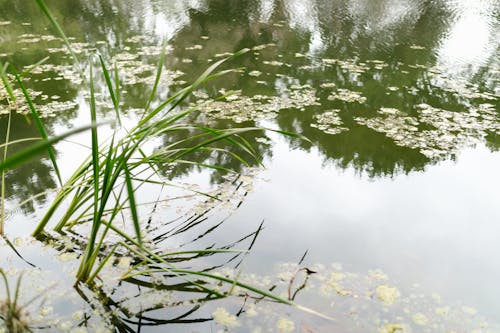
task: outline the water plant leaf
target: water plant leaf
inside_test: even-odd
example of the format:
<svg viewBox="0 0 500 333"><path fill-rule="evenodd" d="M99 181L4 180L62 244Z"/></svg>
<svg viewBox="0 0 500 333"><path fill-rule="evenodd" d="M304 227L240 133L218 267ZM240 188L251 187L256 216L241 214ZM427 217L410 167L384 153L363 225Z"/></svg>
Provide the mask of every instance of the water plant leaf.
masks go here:
<svg viewBox="0 0 500 333"><path fill-rule="evenodd" d="M157 70L154 83L149 97L146 103L146 105L144 111L146 113L148 112L151 104L155 96L160 80L165 60L166 46L167 41L165 39L162 44L162 47L160 55L157 66Z"/></svg>
<svg viewBox="0 0 500 333"><path fill-rule="evenodd" d="M31 112L33 118L43 140L47 141L48 136L42 121L41 120L40 116L35 107L20 77L17 72L13 66L10 67L13 72L17 82L21 89ZM62 187L62 180L61 176L55 155L55 152L52 145L48 145L47 148L48 153L53 166L57 177L60 184Z"/></svg>
<svg viewBox="0 0 500 333"><path fill-rule="evenodd" d="M44 152L58 142L68 137L85 131L99 126L102 124L92 124L89 125L70 130L60 135L48 138L48 139L32 145L27 148L20 151L14 154L5 160L0 163L0 170L6 170L11 169L16 166L31 159L32 158Z"/></svg>
<svg viewBox="0 0 500 333"><path fill-rule="evenodd" d="M9 64L8 63L2 64L0 64L0 78L7 92L9 97L14 104L16 102L16 98L13 91L12 87L6 74L6 69L8 68Z"/></svg>
<svg viewBox="0 0 500 333"><path fill-rule="evenodd" d="M60 26L57 22L55 18L50 11L43 0L35 0L37 4L42 11L49 20L50 22L57 32L62 38L72 57L75 61L78 65L79 64L79 60L70 44L69 40L64 32Z"/></svg>
<svg viewBox="0 0 500 333"><path fill-rule="evenodd" d="M134 192L135 192L132 182L129 169L125 163L124 168L125 178L127 187L129 203L130 203L130 209L132 217L134 228L136 235L137 242L142 245L142 238L140 225L138 216L137 209Z"/></svg>
<svg viewBox="0 0 500 333"><path fill-rule="evenodd" d="M121 127L121 119L119 109L119 95L115 94L115 89L118 93L119 89L119 80L115 72L115 86L116 86L114 89L112 84L110 75L106 67L104 60L101 55L99 55L99 59L101 66L105 79L106 85L113 103L114 108L118 123Z"/></svg>

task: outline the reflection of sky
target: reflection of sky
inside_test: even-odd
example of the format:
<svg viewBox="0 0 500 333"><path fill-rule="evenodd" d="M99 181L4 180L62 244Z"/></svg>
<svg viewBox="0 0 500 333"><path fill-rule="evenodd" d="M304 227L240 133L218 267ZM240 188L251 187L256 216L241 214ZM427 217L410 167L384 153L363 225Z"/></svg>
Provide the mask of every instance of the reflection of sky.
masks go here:
<svg viewBox="0 0 500 333"><path fill-rule="evenodd" d="M142 18L145 30L153 33L157 36L159 36L168 40L173 38L182 28L190 24L191 22L189 11L193 9L199 11L203 11L206 5L206 0L173 0L171 1L140 1L137 5L143 5L143 6L136 15L131 15L134 17L140 16ZM133 12L135 5L135 1L130 7Z"/></svg>
<svg viewBox="0 0 500 333"><path fill-rule="evenodd" d="M258 20L262 22L267 23L269 22L271 18L275 8L275 1L273 0L261 0L259 4L259 13Z"/></svg>
<svg viewBox="0 0 500 333"><path fill-rule="evenodd" d="M493 184L500 184L500 155L481 148L464 151L459 157L457 162L449 161L428 167L427 171L390 179L379 179L374 181L358 175L351 169L343 170L323 165L321 156L316 152L290 151L286 144L278 144L274 149L273 162L265 163L269 167L262 177L270 180L259 185L234 218L244 226L260 218L266 218L266 230L255 249L255 261L266 257L271 262L258 264L267 267L276 261L296 261L308 248L311 262L319 261L327 265L333 262L341 262L358 271L380 268L401 284L401 288L408 288L414 283L420 283L429 293L436 292L453 301L460 300L479 309L485 315L497 316L500 305L499 301L490 291L496 288L500 273L497 256L500 251L498 240L500 213L498 190ZM276 245L287 241L286 253Z"/></svg>
<svg viewBox="0 0 500 333"><path fill-rule="evenodd" d="M311 54L317 53L319 51L325 46L322 36L323 33L320 28L319 23L319 15L316 6L316 1L308 0L290 0L285 2L285 6L289 20L290 27L301 31L309 32L311 34L308 49Z"/></svg>
<svg viewBox="0 0 500 333"><path fill-rule="evenodd" d="M449 0L445 2L449 10L457 16L449 29L443 32L443 37L438 52L439 63L451 69L456 68L457 63L464 65L483 63L489 59L496 51L498 34L494 26L495 20L493 14L496 8L495 0L482 1L458 0ZM398 33L398 27L416 24L424 13L422 1L398 0L382 0L378 1L364 0L352 0L346 2L346 15L352 19L355 27L351 38L356 39L361 35L378 36L377 39L384 38L386 43L392 41ZM276 10L283 9L287 20L286 24L298 31L310 34L308 50L312 55L328 47L325 42L332 36L326 36L322 25L333 26L332 15L321 10L324 6L328 11L344 5L339 3L326 4L319 0L292 0L284 1L281 6L277 0L261 0L257 2L256 13L249 13L250 17L260 22L269 23ZM142 8L138 9L141 17L144 21L144 28L148 31L152 31L158 36L164 36L168 39L173 38L180 29L190 24L189 9L205 10L208 4L206 0L192 0L188 1L148 1L140 2Z"/></svg>
<svg viewBox="0 0 500 333"><path fill-rule="evenodd" d="M462 0L449 1L456 13L456 17L441 43L438 53L438 62L450 70L456 69L459 64L458 69L462 69L469 65L484 64L496 51L498 44L499 32L494 28L495 20L494 15L496 4L495 6L494 1Z"/></svg>
<svg viewBox="0 0 500 333"><path fill-rule="evenodd" d="M414 23L420 15L421 1L407 0L385 0L381 1L365 0L351 0L348 5L349 16L354 19L354 23L359 29L363 28L365 33L371 34L383 32L386 36L391 34L391 29L402 23Z"/></svg>

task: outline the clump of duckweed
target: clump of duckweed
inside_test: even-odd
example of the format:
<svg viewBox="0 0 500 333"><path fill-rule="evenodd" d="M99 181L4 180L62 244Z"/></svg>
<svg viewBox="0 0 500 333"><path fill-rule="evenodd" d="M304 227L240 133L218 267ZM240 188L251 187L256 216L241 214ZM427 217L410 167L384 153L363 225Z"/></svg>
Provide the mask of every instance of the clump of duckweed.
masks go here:
<svg viewBox="0 0 500 333"><path fill-rule="evenodd" d="M447 304L436 294L425 295L420 286L399 289L381 269L369 271L365 274L348 272L337 264L328 266L321 264L305 266L294 263L277 264L274 275L247 274L235 269L224 267L219 270L220 276L232 278L242 283L249 283L260 288L272 289L286 297L300 295L301 304L315 303L322 314L336 319L335 330L341 330L357 326L369 331L385 333L418 332L424 327L443 332L455 329L457 323L461 323L461 329L468 331L488 329L494 331L500 328L488 322L475 309L462 305ZM246 290L234 287L231 293L239 297L229 297L214 304L187 299L177 292L142 286L140 294L117 277L129 270L130 264L120 265L120 258L113 258L104 270L109 272L102 275L102 286L97 286L96 296L88 299L85 305L72 288L66 285L68 281L59 271L56 276L47 270L43 274L35 269L25 271L27 293L38 293L46 288L48 281L57 283L51 288L50 301L30 308L30 324L35 325L45 325L58 330L78 332L79 324L85 318L88 331L107 332L116 324L120 314L126 314L129 320L145 310L187 311L191 308L207 307L215 325L231 332L245 332L260 328L280 332L295 332L300 321L302 327L314 327L320 318L288 307L278 307L269 302L256 301L250 297L243 302L242 298L248 295ZM68 299L74 307L65 313L58 313L60 301L67 305ZM236 304L244 310L239 314L232 312ZM11 269L8 274L14 278L20 271ZM106 307L117 303L120 307L112 311ZM160 286L168 281L157 280L155 285ZM392 304L391 313L385 310ZM349 290L344 293L338 290Z"/></svg>
<svg viewBox="0 0 500 333"><path fill-rule="evenodd" d="M416 324L420 326L424 326L428 324L428 320L426 316L422 313L418 312L419 313L414 314L412 318L413 322Z"/></svg>
<svg viewBox="0 0 500 333"><path fill-rule="evenodd" d="M388 286L386 285L381 285L376 288L375 293L377 297L383 304L390 305L394 304L398 299L400 296L400 294L397 288Z"/></svg>
<svg viewBox="0 0 500 333"><path fill-rule="evenodd" d="M121 307L127 311L132 314L140 314L144 309L148 309L158 307L156 306L164 307L164 306L172 303L173 297L172 292L167 290L159 290L152 289L141 292L140 296L135 296L127 298L121 301Z"/></svg>
<svg viewBox="0 0 500 333"><path fill-rule="evenodd" d="M343 89L339 88L328 96L327 99L331 101L339 100L345 102L351 103L355 102L361 104L366 102L366 97L362 96L362 94L361 93L356 91L352 91L348 89Z"/></svg>
<svg viewBox="0 0 500 333"><path fill-rule="evenodd" d="M316 95L316 90L306 85L304 86L295 86L283 89L283 96L255 95L251 97L242 95L240 90L232 95L228 96L223 100L207 100L199 102L199 109L210 118L217 119L229 119L239 123L246 121L253 120L271 119L277 116L278 112L282 110L295 108L296 109L301 109L308 106L319 105Z"/></svg>
<svg viewBox="0 0 500 333"><path fill-rule="evenodd" d="M274 290L290 297L300 295L301 304L314 303L321 313L334 318L338 323L337 330L355 327L362 327L367 331L390 332L397 333L419 331L423 328L430 328L434 331L445 332L456 328L456 323L461 323L461 329L469 331L486 327L494 331L500 327L486 324L485 318L480 316L475 309L466 307L459 303L454 305L444 303L440 296L434 293L425 294L419 285L414 285L409 288L400 287L379 269L362 274L345 271L340 265L335 264L328 267L322 264L304 266L293 263L283 263L276 267L275 276L250 276L225 268L220 272L225 276L236 276L243 281L257 281L261 279L267 281L260 287L273 286ZM293 322L277 308L270 308L267 304L257 303L251 305L251 313L255 312L259 313L259 326L269 327L274 323L276 332L297 329L291 323L299 321L306 326L314 327L314 319L299 313L293 313ZM254 327L253 316L241 316L241 328ZM387 311L387 306L392 306L391 311ZM242 296L244 291L240 290Z"/></svg>
<svg viewBox="0 0 500 333"><path fill-rule="evenodd" d="M277 45L273 43L266 43L268 44L263 44L255 46L251 49L254 51L259 51L270 47L274 47Z"/></svg>
<svg viewBox="0 0 500 333"><path fill-rule="evenodd" d="M364 73L371 69L370 68L369 64L364 62L359 62L355 59L348 59L344 60L328 58L322 58L322 62L324 66L329 67L338 66L342 71L351 75L353 79L357 79L359 75Z"/></svg>
<svg viewBox="0 0 500 333"><path fill-rule="evenodd" d="M138 84L153 85L156 78L156 66L134 58L122 58L115 56L114 60L121 75L120 79L123 85L129 86ZM164 69L161 73L159 80L159 83L166 86L172 85L175 81L175 80L185 74L178 70L173 71Z"/></svg>
<svg viewBox="0 0 500 333"><path fill-rule="evenodd" d="M340 60L336 59L328 58L323 58L322 61L323 64L327 66L335 65Z"/></svg>
<svg viewBox="0 0 500 333"><path fill-rule="evenodd" d="M263 72L261 72L257 70L252 70L254 71L250 71L248 74L249 76L258 77L263 74L261 73Z"/></svg>
<svg viewBox="0 0 500 333"><path fill-rule="evenodd" d="M197 44L187 47L184 48L187 50L199 50L203 49L203 46L199 44Z"/></svg>
<svg viewBox="0 0 500 333"><path fill-rule="evenodd" d="M232 52L224 52L222 53L218 53L213 56L216 58L220 58L229 57L235 54Z"/></svg>
<svg viewBox="0 0 500 333"><path fill-rule="evenodd" d="M500 96L497 91L496 93L481 91L479 85L474 83L470 83L467 79L459 77L451 76L445 73L438 67L432 67L429 72L430 83L434 86L456 95L457 97L472 100L488 100L490 101L497 100Z"/></svg>
<svg viewBox="0 0 500 333"><path fill-rule="evenodd" d="M44 75L46 79L56 80L60 78L68 81L75 85L80 85L83 81L83 80L77 69L73 66L69 65L57 64L59 65L45 63L47 64L42 64L35 67L31 70L31 73L37 75Z"/></svg>
<svg viewBox="0 0 500 333"><path fill-rule="evenodd" d="M386 323L388 324L384 324L378 331L380 333L410 333L410 329L406 325L395 323Z"/></svg>
<svg viewBox="0 0 500 333"><path fill-rule="evenodd" d="M278 332L281 333L290 333L294 331L295 331L295 325L293 321L287 318L283 317L278 320L276 327Z"/></svg>
<svg viewBox="0 0 500 333"><path fill-rule="evenodd" d="M48 102L43 102L48 99L48 95L43 95L42 91L36 91L31 89L27 89L28 94L32 100L36 100L35 106L39 113L40 117L48 118L49 117L54 117L62 113L73 110L77 107L77 103L73 101L59 101L60 96L53 96L52 101ZM7 105L7 93L2 85L0 88L0 115L7 114L12 110L13 110L20 114L28 114L31 112L28 104L25 99L21 89L13 89L13 94L16 99L16 104Z"/></svg>
<svg viewBox="0 0 500 333"><path fill-rule="evenodd" d="M340 110L335 109L333 110L327 111L321 114L314 116L315 121L310 126L318 129L326 133L326 134L330 134L334 135L349 130L345 127L340 127L343 123L339 115Z"/></svg>
<svg viewBox="0 0 500 333"><path fill-rule="evenodd" d="M366 62L371 64L372 65L374 69L379 70L383 70L384 68L389 66L389 64L384 61L376 59L370 59L372 60L367 60Z"/></svg>
<svg viewBox="0 0 500 333"><path fill-rule="evenodd" d="M418 150L422 154L430 158L443 157L458 150L461 146L477 142L478 138L485 136L487 132L500 133L500 120L494 109L493 104L483 103L476 107L471 107L468 112L455 112L433 107L427 104L417 104L417 116L411 116L397 109L391 108L382 108L378 111L379 117L370 118L356 117L357 122L385 135L393 140L397 145ZM419 130L424 125L432 129Z"/></svg>
<svg viewBox="0 0 500 333"><path fill-rule="evenodd" d="M336 84L333 82L325 82L320 85L321 88L326 89L331 89L336 88Z"/></svg>
<svg viewBox="0 0 500 333"><path fill-rule="evenodd" d="M218 307L212 314L212 316L215 322L221 325L228 327L237 327L241 325L236 316L232 315L225 309L221 307Z"/></svg>
<svg viewBox="0 0 500 333"><path fill-rule="evenodd" d="M273 66L280 67L284 65L285 65L285 63L278 61L274 60L272 61L263 61L263 64Z"/></svg>

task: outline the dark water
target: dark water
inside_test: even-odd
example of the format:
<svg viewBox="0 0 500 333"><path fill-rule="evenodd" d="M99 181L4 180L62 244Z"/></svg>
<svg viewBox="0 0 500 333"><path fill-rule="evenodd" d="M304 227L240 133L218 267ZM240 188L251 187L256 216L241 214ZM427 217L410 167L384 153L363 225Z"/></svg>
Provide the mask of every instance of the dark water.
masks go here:
<svg viewBox="0 0 500 333"><path fill-rule="evenodd" d="M215 240L201 240L202 246L213 242L231 242L256 229L263 218L265 227L245 262L244 271L269 276L277 263L297 262L308 249L305 264L329 267L334 263L342 263L345 270L363 276L370 270L381 269L402 294L400 303L387 308L350 311L350 301L334 300L341 304L340 311L333 306L325 312L339 319L339 331L375 331L389 322L405 322L416 330L438 331L482 329L486 320L494 331L500 321L500 304L497 285L500 275L499 249L500 185L499 42L499 4L495 1L272 1L51 1L47 2L70 39L85 71L89 54L97 51L119 68L123 88L122 107L129 125L140 114L152 84L162 39L168 40L166 66L156 103L196 78L211 62L244 48L252 50L224 66L242 69L205 85L188 102L201 104L201 113L191 120L219 128L256 125L300 133L312 142L260 131L246 137L264 159L265 170L258 169L245 176L247 194ZM50 55L50 59L32 73L26 82L45 116L45 123L52 134L89 121L86 102L87 88L77 73L74 62L34 3L23 1L0 1L0 59L22 69ZM12 208L33 195L57 187L48 160L42 157L6 174L7 209L15 210L8 216L7 231L12 237L26 235L42 209L52 194L41 195L21 209ZM220 174L183 165L169 172L171 178L208 187L224 186L225 178ZM68 142L56 147L65 173L69 176L83 153ZM13 115L10 139L37 137L37 128L22 115ZM199 160L247 173L237 161L214 153L199 155ZM432 302L436 293L453 309L443 325ZM113 111L101 78L100 117L113 118ZM5 115L0 120L0 142L4 142L7 120ZM234 89L235 95L214 103L211 99ZM4 92L0 92L0 115L7 112ZM303 301L313 308L324 303L305 296ZM316 323L312 331L328 331L327 326ZM176 138L158 138L158 147ZM36 250L25 249L35 262ZM424 314L427 319L424 325L417 314ZM362 291L369 282L358 282ZM305 330L296 320L295 328ZM272 323L264 329L277 329ZM20 104L20 113L28 110Z"/></svg>

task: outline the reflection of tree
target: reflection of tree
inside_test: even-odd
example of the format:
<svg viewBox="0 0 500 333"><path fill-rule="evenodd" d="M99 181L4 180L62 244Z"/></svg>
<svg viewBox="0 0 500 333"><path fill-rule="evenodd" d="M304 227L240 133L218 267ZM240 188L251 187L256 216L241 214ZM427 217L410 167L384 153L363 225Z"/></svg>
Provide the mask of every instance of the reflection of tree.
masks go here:
<svg viewBox="0 0 500 333"><path fill-rule="evenodd" d="M335 82L338 87L361 92L369 101L363 105L350 105L336 101L323 101L322 108L309 108L306 113L286 109L279 114L278 123L283 130L298 131L312 139L327 160L333 160L340 166L354 165L361 170L366 170L374 176L421 169L431 161L415 151L397 146L383 135L355 124L353 116L372 117L380 107L394 107L414 116L416 104L423 103L455 111L466 110L469 102L433 84L427 70L436 63L436 52L446 35L454 18L452 5L444 1L388 1L344 0L326 1L320 0L298 1L271 0L265 1L223 1L219 0L158 2L145 0L137 2L131 0L114 3L103 0L89 1L74 1L70 4L47 1L68 34L84 42L107 41L102 53L109 55L121 51L124 46L133 46L125 41L129 36L137 34L153 34L152 43L166 35L174 49L166 61L168 69L185 71L184 81L192 83L217 53L232 52L246 47L275 42L276 47L268 48L233 61L229 67L241 66L262 71L264 75L259 78L268 82L267 86L256 84L257 79L246 75L231 75L205 86L206 92L215 97L219 88L242 89L245 95L277 95L277 74L285 74L301 84L310 83L324 100L328 94L319 87L322 82ZM382 70L353 75L338 66L320 67L313 70L300 70L300 65L320 64L322 58L350 59L357 63L372 59L384 60L388 66ZM309 127L313 116L332 108L343 109L341 116L349 131L332 137ZM33 2L22 6L5 1L0 1L0 11L13 13L12 17L32 17L33 28L47 27L47 22ZM191 158L236 170L241 170L240 162L219 153L201 151ZM125 107L142 107L150 88L139 84L127 88L127 93L122 96ZM38 88L36 83L31 83L35 89L48 89L68 100L76 96L71 87L59 87L52 82ZM472 82L490 90L492 81L487 66L475 73ZM254 132L249 134L248 139L263 156L271 154L269 148L255 141L264 134ZM29 56L19 57L18 64L29 64L43 57L43 52L30 50ZM291 68L279 68L262 65L262 59L276 60L280 56L279 61L291 64ZM211 120L211 127L224 128L240 125L227 120ZM173 171L173 175L187 174L194 166L183 165ZM498 147L497 135L491 134L485 137L489 147ZM388 86L401 87L399 92L387 95ZM180 131L176 137L164 137L164 144L180 138ZM67 61L63 56L53 55L55 63ZM310 55L305 59L295 59L296 52ZM289 142L308 150L307 143ZM426 48L421 50L413 50L408 47L413 44ZM414 64L425 65L426 69L405 67ZM418 89L416 96L407 92L408 87ZM222 180L214 171L212 182ZM22 28L17 24L13 32L21 33ZM203 49L188 49L194 45L202 45ZM206 121L193 117L192 122ZM102 80L97 83L105 91ZM210 40L202 40L201 36L208 36ZM252 121L241 125L253 126ZM186 58L193 62L181 62Z"/></svg>
<svg viewBox="0 0 500 333"><path fill-rule="evenodd" d="M431 161L416 151L395 145L392 140L365 127L357 125L352 119L356 116L373 116L380 107L393 107L414 115L415 105L425 103L459 112L467 108L459 96L433 85L426 69L410 68L406 65L420 64L430 68L435 62L434 49L438 47L443 34L450 22L450 10L442 2L408 3L411 14L375 32L366 28L365 22L374 16L350 15L351 8L345 4L317 1L311 1L316 17L308 18L320 23L286 22L298 29L276 28L269 24L253 22L255 5L243 3L226 3L225 13L237 10L249 14L232 21L233 16L222 14L219 1L208 2L208 12L193 12L191 25L180 31L173 41L175 59L190 58L198 66L215 53L230 52L239 48L279 41L277 47L260 51L262 58L273 59L282 54L280 61L293 64L299 61L293 57L294 52L307 53L316 31L303 32L305 28L319 28L324 44L321 53L317 53L311 61L317 61L319 57L334 58L344 60L356 58L356 63L372 59L385 60L387 67L379 71L370 70L359 75L354 75L338 66L312 71L301 70L294 66L285 70L263 66L261 61L249 56L236 60L235 64L250 69L263 70L271 75L268 87L258 86L253 78L243 75L232 75L217 86L229 89L243 89L245 95L265 94L274 95L273 77L280 72L293 78L299 83L310 83L326 100L326 95L319 86L322 82L335 82L338 87L361 92L369 101L362 105L353 105L336 101L323 103L322 108L312 108L305 112L286 110L280 113L278 120L279 127L284 130L300 132L310 138L326 158L343 167L354 165L357 170L365 170L373 176L420 170ZM343 110L342 119L349 131L336 136L326 135L310 127L314 115L328 108L338 108ZM272 17L279 20L296 20L305 16L288 12L294 6L275 1ZM384 11L377 16L389 15L391 7L385 1L357 3L367 6L366 13L372 13L374 5L378 11ZM211 41L195 52L189 50L189 46L200 43L200 36L205 34L211 36ZM181 64L171 61L170 66L176 66L190 75L189 64ZM389 86L400 87L401 91L390 96L386 94ZM421 45L426 48L417 52L408 48L410 44ZM419 90L415 96L406 90L413 87ZM233 126L231 122L219 120L221 126ZM308 143L289 142L307 149ZM217 87L208 87L207 92L215 92ZM220 32L225 32L224 38L219 38Z"/></svg>
<svg viewBox="0 0 500 333"><path fill-rule="evenodd" d="M378 11L384 11L381 15L363 16L350 15L348 2L337 3L333 2L313 1L309 12L317 16L309 18L320 23L293 23L292 20L305 15L289 13L291 4L281 5L276 0L272 17L289 20L286 24L295 25L298 29L280 29L259 24L259 34L248 32L237 45L249 46L276 41L277 49L261 52L264 56L276 59L277 55L284 55L280 60L293 65L285 71L267 67L263 67L267 72L273 74L280 72L297 79L297 83L311 83L325 97L318 84L322 82L335 82L338 87L361 92L368 102L362 105L354 105L338 102L324 102L321 108L310 109L306 112L285 111L280 113L278 120L281 129L300 132L313 140L327 159L333 159L342 167L352 163L361 170L367 170L371 175L392 174L402 171L419 170L432 161L413 150L397 146L387 137L352 122L355 116L372 117L380 107L395 107L415 117L415 105L426 103L436 107L459 112L466 112L471 106L490 101L466 98L457 91L451 91L445 87L440 86L428 69L436 64L436 52L453 20L453 9L445 2L409 2L404 5L412 7L409 14L378 31L369 30L365 23L367 19L391 15L391 4L385 1L369 2L357 1L358 5L376 6ZM388 67L379 71L370 70L359 75L354 75L338 66L325 67L313 72L297 69L293 53L311 51L316 28L321 30L323 46L320 53L314 53L313 63L323 57L345 60L354 59L355 64L372 59L384 60ZM334 136L323 134L309 127L313 116L329 108L338 108L342 110L342 120L350 131ZM470 83L491 91L492 77L488 70L490 64L477 71ZM273 93L255 85L250 78L242 76L232 87L243 87L248 96L258 93ZM255 65L251 59L246 58L239 63L250 69L263 70L261 64ZM492 147L498 146L497 136L492 133L486 136L487 144ZM387 87L397 87L401 89L396 93L388 94ZM232 28L228 28L228 39L234 39ZM237 31L241 25L228 24ZM410 45L424 46L413 50ZM368 8L367 13L374 13ZM195 39L189 36L187 40ZM250 22L253 27L257 24Z"/></svg>

